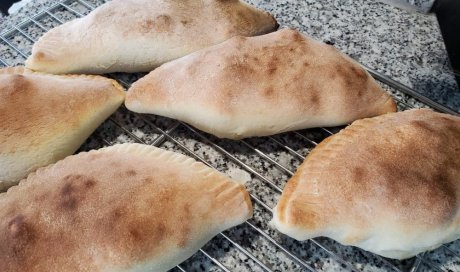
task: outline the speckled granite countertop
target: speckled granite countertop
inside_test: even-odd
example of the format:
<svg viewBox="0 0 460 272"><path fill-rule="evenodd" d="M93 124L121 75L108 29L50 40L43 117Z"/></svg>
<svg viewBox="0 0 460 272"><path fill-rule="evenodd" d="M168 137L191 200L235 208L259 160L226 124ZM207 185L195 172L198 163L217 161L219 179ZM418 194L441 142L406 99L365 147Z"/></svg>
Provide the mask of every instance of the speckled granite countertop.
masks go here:
<svg viewBox="0 0 460 272"><path fill-rule="evenodd" d="M312 148L329 134L327 130L313 129L261 138L254 138L243 141L233 141L217 139L172 120L160 117L132 113L122 108L103 124L83 146L82 151L123 142L141 142L190 155L236 179L246 181L254 203L254 218L242 225L218 235L200 251L173 271L222 271L221 265L232 271L306 271L310 270L331 271L395 271L402 270L429 271L438 267L447 271L460 271L460 241L453 242L420 257L402 261L385 259L352 247L346 247L324 237L299 243L280 234L269 226L271 212L286 182ZM378 2L363 0L309 0L297 1L275 0L250 0L249 2L274 14L282 26L288 26L299 29L316 38L332 44L367 65L393 78L438 101L460 111L460 95L453 77L449 72L447 58L435 17L406 11ZM0 31L7 29L56 2L47 0L37 0L26 6L20 13L0 22ZM423 106L412 99L383 84L384 88L401 100L400 109ZM5 45L0 42L0 57L12 65L22 63L24 58L5 49ZM23 38L12 37L10 41L26 53L30 52L31 43ZM27 27L23 30L36 40L42 33L40 29ZM125 75L118 75L124 82L132 82L142 75ZM41 18L39 22L48 28L57 25L56 21ZM88 12L84 6L72 3L70 7L84 14ZM55 14L62 20L72 19L67 14L56 9ZM85 0L93 5L102 4L101 0Z"/></svg>

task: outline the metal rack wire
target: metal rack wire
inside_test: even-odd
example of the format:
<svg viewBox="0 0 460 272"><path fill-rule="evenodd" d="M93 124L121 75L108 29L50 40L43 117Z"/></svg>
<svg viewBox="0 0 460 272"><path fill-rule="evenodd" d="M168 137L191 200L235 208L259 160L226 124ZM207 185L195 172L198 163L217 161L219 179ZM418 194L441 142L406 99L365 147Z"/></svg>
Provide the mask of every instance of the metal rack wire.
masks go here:
<svg viewBox="0 0 460 272"><path fill-rule="evenodd" d="M271 217L276 197L280 195L284 184L303 160L306 154L323 139L333 134L336 129L323 128L299 131L261 138L236 141L221 140L202 132L184 123L152 115L142 115L131 112L122 107L96 131L82 148L82 150L101 147L127 141L143 143L177 151L188 155L219 171L229 171L229 165L249 175L248 189L254 204L256 216L242 225L220 234L189 259L172 270L177 271L307 271L327 270L331 268L349 271L358 271L376 268L388 271L448 271L444 264L437 261L439 256L460 264L460 246L456 242L443 246L434 252L421 254L410 260L401 262L388 259L351 247L345 247L327 238L317 238L302 242L298 242L281 235L269 227L268 221ZM30 53L33 43L52 26L83 16L105 1L91 0L62 0L30 17L21 23L0 34L0 66L10 66L22 64ZM424 97L407 87L369 68L365 67L375 78L385 84L394 93L400 109L405 109L413 107L404 100L413 98L437 110L453 114L457 113ZM110 75L126 87L129 87L133 79L121 74ZM280 161L273 153L282 154L289 162ZM360 263L363 258L369 263ZM214 154L215 160L208 153ZM226 162L222 164L219 160Z"/></svg>

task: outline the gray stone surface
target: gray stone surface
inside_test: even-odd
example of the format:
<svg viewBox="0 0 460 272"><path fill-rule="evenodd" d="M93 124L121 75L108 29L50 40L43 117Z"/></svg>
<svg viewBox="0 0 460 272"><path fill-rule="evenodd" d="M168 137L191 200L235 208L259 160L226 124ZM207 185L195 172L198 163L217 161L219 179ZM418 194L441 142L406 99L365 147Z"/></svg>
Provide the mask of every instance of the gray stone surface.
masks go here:
<svg viewBox="0 0 460 272"><path fill-rule="evenodd" d="M384 259L356 248L343 246L327 238L320 238L304 242L298 242L282 235L270 227L271 212L286 182L312 148L329 134L326 130L313 129L261 138L254 138L243 141L233 141L217 139L169 119L155 116L134 114L122 108L113 115L111 120L104 123L82 147L81 151L124 142L140 142L157 145L163 148L191 155L235 179L245 181L252 196L255 210L253 219L216 237L199 252L180 266L187 271L220 271L218 264L209 258L207 254L232 271L264 271L263 267L253 260L252 256L274 271L306 271L305 264L319 271L349 271L353 269L364 271L389 271L397 269L408 270L417 262L416 257L402 262ZM378 2L361 0L309 0L297 1L275 0L248 0L253 4L274 14L283 27L293 27L318 39L332 44L361 62L413 88L423 94L456 109L460 109L460 95L449 69L446 55L435 17L411 12ZM434 264L448 271L460 271L460 242L456 241L432 252L426 253L423 258L430 262L421 262L418 271L431 271ZM36 0L16 14L0 22L0 32L6 30L57 2L47 0ZM414 99L381 83L383 88L399 100L399 110L425 106ZM12 65L22 64L25 58L0 41L0 58ZM8 40L28 56L33 43L16 31L8 36ZM40 37L45 31L34 25L22 27L23 31L33 39ZM71 20L77 16L61 9L51 10L62 21ZM47 29L60 24L48 16L35 19ZM69 6L84 15L90 11L87 7L74 1L68 1ZM122 82L131 83L142 74L116 74ZM86 0L93 5L99 5L104 1ZM163 137L160 130L172 132ZM303 263L299 263L290 254L297 256Z"/></svg>

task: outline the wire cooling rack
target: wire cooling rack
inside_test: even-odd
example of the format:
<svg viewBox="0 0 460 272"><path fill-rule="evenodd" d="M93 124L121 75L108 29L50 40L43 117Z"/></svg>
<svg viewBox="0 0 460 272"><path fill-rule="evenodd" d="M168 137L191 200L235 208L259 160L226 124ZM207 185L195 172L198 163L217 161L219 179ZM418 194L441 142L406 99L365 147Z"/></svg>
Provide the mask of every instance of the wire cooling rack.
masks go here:
<svg viewBox="0 0 460 272"><path fill-rule="evenodd" d="M219 234L189 259L176 267L172 271L356 271L460 271L460 241L455 241L430 252L420 254L410 260L398 261L381 257L357 248L344 246L330 239L321 237L300 242L285 236L272 229L269 225L273 210L286 182L293 174L308 153L325 138L337 132L340 128L322 128L297 131L268 137L247 139L238 141L222 140L200 131L184 123L159 116L135 114L122 107L97 129L79 151L85 151L124 142L137 142L155 146L189 155L199 161L236 179L245 180L254 205L254 217L243 224ZM62 0L30 17L23 22L0 34L0 66L22 65L30 54L33 43L48 30L67 21L83 16L105 1L95 0ZM459 114L417 93L410 88L364 66L395 99L400 111L416 107L430 107L440 111L458 115ZM143 74L109 74L127 88Z"/></svg>

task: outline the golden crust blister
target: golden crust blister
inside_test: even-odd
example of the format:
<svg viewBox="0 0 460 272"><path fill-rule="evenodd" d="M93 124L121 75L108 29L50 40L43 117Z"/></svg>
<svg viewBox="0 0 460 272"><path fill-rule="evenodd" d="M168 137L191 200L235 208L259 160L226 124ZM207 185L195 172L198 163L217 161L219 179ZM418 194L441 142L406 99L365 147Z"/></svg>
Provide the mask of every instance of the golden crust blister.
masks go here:
<svg viewBox="0 0 460 272"><path fill-rule="evenodd" d="M0 70L0 181L0 191L4 190L13 185L39 167L52 163L73 153L96 128L100 124L119 107L124 100L124 90L116 81L98 76L74 75L64 75L60 76L34 72L22 67L11 67Z"/></svg>
<svg viewBox="0 0 460 272"><path fill-rule="evenodd" d="M149 146L134 144L123 144L71 156L51 166L42 168L0 197L0 271L101 271L166 271L189 257L215 235L228 228L243 222L252 216L252 205L244 186L186 156Z"/></svg>
<svg viewBox="0 0 460 272"><path fill-rule="evenodd" d="M288 183L276 208L273 222L280 231L297 239L302 240L318 236L330 237L344 244L354 245L390 258L404 259L454 240L460 237L460 219L458 210L460 199L460 118L423 109L418 109L376 117L357 121L337 134L330 137L315 148Z"/></svg>
<svg viewBox="0 0 460 272"><path fill-rule="evenodd" d="M389 94L382 90L369 74L355 62L332 47L305 36L294 30L284 29L276 32L256 37L235 37L218 45L204 49L177 60L164 64L133 84L128 91L125 104L127 108L135 112L156 114L184 121L202 130L223 138L237 139L254 136L263 136L311 127L344 125L357 119L396 111L396 104Z"/></svg>

